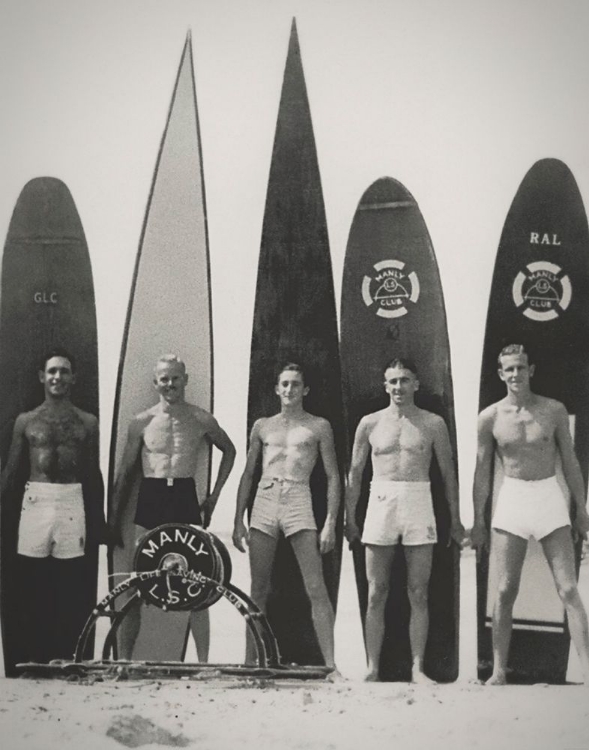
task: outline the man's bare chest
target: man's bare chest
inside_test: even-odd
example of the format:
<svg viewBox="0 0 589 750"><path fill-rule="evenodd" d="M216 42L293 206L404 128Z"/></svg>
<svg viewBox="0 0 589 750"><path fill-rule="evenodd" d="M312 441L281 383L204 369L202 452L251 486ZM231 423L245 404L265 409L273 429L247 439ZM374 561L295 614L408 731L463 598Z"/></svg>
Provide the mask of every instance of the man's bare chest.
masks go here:
<svg viewBox="0 0 589 750"><path fill-rule="evenodd" d="M398 453L405 452L422 454L430 450L431 442L424 430L419 426L407 420L382 420L375 425L370 435L369 440L373 454L377 455Z"/></svg>
<svg viewBox="0 0 589 750"><path fill-rule="evenodd" d="M58 415L47 413L35 417L28 425L25 433L31 447L40 449L45 448L49 449L63 447L69 447L74 448L80 445L85 441L87 434L85 425L75 412L70 412Z"/></svg>

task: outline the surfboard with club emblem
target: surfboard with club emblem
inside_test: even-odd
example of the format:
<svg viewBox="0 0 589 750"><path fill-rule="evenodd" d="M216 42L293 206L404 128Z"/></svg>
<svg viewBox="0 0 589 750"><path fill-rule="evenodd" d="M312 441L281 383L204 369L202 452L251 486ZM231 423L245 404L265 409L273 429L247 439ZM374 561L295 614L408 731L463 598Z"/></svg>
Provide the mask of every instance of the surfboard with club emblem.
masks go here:
<svg viewBox="0 0 589 750"><path fill-rule="evenodd" d="M61 180L51 177L39 177L28 182L18 198L9 227L3 254L0 307L0 373L4 384L10 383L0 400L0 454L3 467L8 455L15 419L20 413L34 409L43 402L44 394L38 375L40 359L53 347L65 348L75 358L77 365L77 380L72 390L72 402L82 410L98 415L98 356L95 299L89 252L80 218L69 189ZM1 620L5 670L7 677L16 675L15 665L20 662L40 659L53 642L47 624L39 623L39 631L33 635L35 645L26 640L30 628L18 619L17 593L23 583L19 578L16 549L24 486L29 477L28 459L23 459L16 480L1 501ZM96 601L98 570L98 546L86 544L84 580L77 591L72 591L70 601L50 618L60 617L60 623L73 622L81 630ZM102 487L89 487L86 482L83 486L86 514L86 535L96 533L105 521L94 514L93 492L98 494L102 503ZM87 657L92 656L93 640L89 641ZM46 654L47 658L56 658L57 654ZM60 575L56 568L52 575Z"/></svg>
<svg viewBox="0 0 589 750"><path fill-rule="evenodd" d="M449 344L441 283L430 237L416 201L406 188L395 179L384 177L373 183L362 196L352 223L345 256L341 308L341 355L348 440L350 452L356 428L362 416L386 407L389 402L384 389L384 367L394 357L411 358L416 364L420 386L415 398L416 405L444 417L456 457L456 438ZM425 672L433 679L446 682L456 679L458 670L459 551L455 545L448 546L450 517L439 469L434 459L430 474L438 541L435 546L429 593L430 628L425 657ZM408 631L409 613L405 560L401 549L396 555L385 614L385 635L381 654L380 675L381 680L409 680L411 676L411 656ZM353 550L357 586L363 623L366 615L368 590L364 547L358 543ZM366 513L372 469L368 460L357 510L357 522L362 530Z"/></svg>
<svg viewBox="0 0 589 750"><path fill-rule="evenodd" d="M280 407L275 391L277 365L291 360L304 366L310 391L303 406L311 413L326 418L331 424L341 465L344 450L341 387L336 313L326 219L316 149L296 27L293 21L285 70L270 171L258 268L251 350L248 407L248 436L256 419L276 414ZM267 615L278 642L283 662L307 665L323 663L311 619L310 606L291 546L281 537L277 551ZM342 504L337 525L336 549L323 557L323 572L331 601L335 610L340 576L343 508ZM319 530L324 525L327 509L325 473L320 460L311 478L314 512Z"/></svg>
<svg viewBox="0 0 589 750"><path fill-rule="evenodd" d="M536 366L532 383L533 392L562 401L567 408L576 451L586 488L589 457L589 236L586 214L581 196L572 173L564 163L556 159L544 159L535 163L526 175L513 200L500 239L491 288L484 344L479 403L479 411L505 397L505 385L497 375L497 357L503 346L512 343L523 343ZM563 606L557 594L551 573L539 543L532 539L529 543L518 596L514 608L508 679L512 682L536 682L563 683L566 678L570 641ZM479 675L483 680L490 676L492 668L491 627L496 578L489 556L484 555L477 566ZM502 479L500 461L496 456L493 486L493 502L488 505L487 522L490 526L492 510ZM566 492L566 484L559 469L556 476Z"/></svg>
<svg viewBox="0 0 589 750"><path fill-rule="evenodd" d="M134 273L119 368L113 423L109 484L111 491L126 441L128 427L133 417L157 403L157 395L153 387L153 368L159 356L168 353L177 354L185 363L189 379L186 389L186 401L212 411L212 329L208 241L203 171L193 68L190 34L185 43L155 170ZM133 653L133 659L172 660L182 659L187 645L189 618L186 612L166 612L151 606L143 606L141 613L141 625ZM123 548L115 548L110 558L111 586L115 585L133 570L136 528L134 522L140 466L123 521ZM210 476L210 446L203 445L195 480L200 503L208 496Z"/></svg>

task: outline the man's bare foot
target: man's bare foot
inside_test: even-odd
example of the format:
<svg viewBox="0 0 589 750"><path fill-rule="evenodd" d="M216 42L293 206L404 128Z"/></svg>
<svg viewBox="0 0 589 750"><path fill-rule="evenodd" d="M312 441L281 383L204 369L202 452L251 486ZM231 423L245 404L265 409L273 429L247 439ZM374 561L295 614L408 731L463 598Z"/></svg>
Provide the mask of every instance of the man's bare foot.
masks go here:
<svg viewBox="0 0 589 750"><path fill-rule="evenodd" d="M507 681L505 672L501 671L497 671L499 672L494 672L488 680L484 684L489 686L506 685Z"/></svg>
<svg viewBox="0 0 589 750"><path fill-rule="evenodd" d="M379 681L379 675L377 670L369 670L366 674L364 678L365 683L366 682L375 682Z"/></svg>
<svg viewBox="0 0 589 750"><path fill-rule="evenodd" d="M334 666L331 671L326 677L326 681L334 683L345 682L347 679L340 673L338 669Z"/></svg>
<svg viewBox="0 0 589 750"><path fill-rule="evenodd" d="M412 672L412 677L411 681L413 684L432 685L437 685L436 681L430 678L421 670L417 670L414 668Z"/></svg>

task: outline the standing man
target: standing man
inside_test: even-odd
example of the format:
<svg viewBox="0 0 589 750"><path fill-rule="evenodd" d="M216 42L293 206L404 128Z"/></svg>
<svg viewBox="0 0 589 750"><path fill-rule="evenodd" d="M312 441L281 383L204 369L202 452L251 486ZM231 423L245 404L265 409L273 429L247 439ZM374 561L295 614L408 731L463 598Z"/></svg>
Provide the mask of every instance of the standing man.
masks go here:
<svg viewBox="0 0 589 750"><path fill-rule="evenodd" d="M141 459L142 477L138 495L135 519L138 539L147 531L163 524L173 522L201 525L207 528L221 491L231 471L235 458L235 448L229 437L209 412L185 401L185 390L188 379L184 362L174 355L163 355L157 361L154 370L154 386L159 398L158 403L135 417L129 425L127 441L113 491L113 543L123 547L121 528L123 512L128 501L137 464ZM213 490L199 506L194 480L198 467L198 457L204 441L210 442L223 453ZM210 634L208 610L191 613L190 621L199 659L204 662L208 660ZM140 626L140 607L129 612L127 629L121 634L123 658L130 659Z"/></svg>
<svg viewBox="0 0 589 750"><path fill-rule="evenodd" d="M280 532L288 539L294 551L311 605L314 628L326 666L335 669L333 632L334 615L323 576L321 556L332 550L335 544L335 529L341 490L332 430L328 421L304 411L303 398L309 391L302 368L297 363L288 363L279 371L275 391L280 399L281 411L272 417L257 419L252 429L246 464L238 489L233 541L238 550L245 553L244 540L249 546L251 575L251 597L264 613L270 589L274 559ZM327 517L320 535L318 535L313 510L309 480L319 455L322 459L327 478ZM248 533L244 523L244 516L252 488L253 479L261 463L262 475L254 500ZM256 660L253 645L248 632L246 662L251 664Z"/></svg>
<svg viewBox="0 0 589 750"><path fill-rule="evenodd" d="M498 576L498 587L493 613L493 640L494 670L486 685L505 685L512 626L512 612L518 591L528 540L532 536L540 542L554 578L557 590L566 610L570 632L580 658L585 683L589 685L589 638L587 616L577 588L570 517L566 500L555 477L557 456L561 459L563 473L576 509L574 532L585 538L589 529L589 518L585 506L585 491L581 472L574 452L566 409L562 403L533 393L529 384L535 370L523 345L513 344L503 348L498 358L500 379L507 385L506 398L486 408L479 416L477 461L474 484L474 523L471 540L478 553L490 544L483 514L491 492L493 459L496 452L501 461L505 478L499 493L492 522L493 543L491 549Z"/></svg>
<svg viewBox="0 0 589 750"><path fill-rule="evenodd" d="M432 682L423 672L423 662L429 626L428 589L432 564L433 547L437 540L436 524L430 488L429 474L432 455L436 456L442 476L451 516L451 539L460 545L464 532L459 516L457 483L447 427L441 417L417 407L413 400L419 385L416 368L410 360L397 358L391 361L384 370L384 385L391 402L386 408L362 417L356 431L346 494L346 536L351 545L361 539L355 516L365 464L370 454L372 460L373 476L364 528L361 542L366 545L366 570L368 581L368 603L365 625L366 650L368 663L365 681L378 681L380 657L384 635L384 614L393 560L399 544L403 545L407 568L408 595L411 609L409 633L412 656L412 681L422 683Z"/></svg>
<svg viewBox="0 0 589 750"><path fill-rule="evenodd" d="M7 461L1 477L0 491L3 502L15 502L15 483L23 460L28 460L30 469L25 487L18 528L16 578L18 617L22 642L27 644L25 653L16 655L16 661L46 662L56 658L72 659L79 636L95 602L81 606L88 584L87 552L106 540L103 507L104 489L99 467L98 422L96 417L74 406L70 399L72 388L76 381L74 358L64 349L53 349L40 361L39 378L44 387L45 398L40 407L17 416Z"/></svg>

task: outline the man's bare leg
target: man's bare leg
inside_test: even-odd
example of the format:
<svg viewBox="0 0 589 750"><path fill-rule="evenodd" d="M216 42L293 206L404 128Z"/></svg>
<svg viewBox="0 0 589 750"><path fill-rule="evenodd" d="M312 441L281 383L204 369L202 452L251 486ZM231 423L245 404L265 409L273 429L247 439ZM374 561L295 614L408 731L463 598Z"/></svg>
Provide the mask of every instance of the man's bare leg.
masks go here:
<svg viewBox="0 0 589 750"><path fill-rule="evenodd" d="M306 592L311 602L312 617L316 635L325 663L327 667L335 668L334 653L334 615L333 610L324 581L321 557L319 550L317 532L312 530L303 530L288 537L298 562Z"/></svg>
<svg viewBox="0 0 589 750"><path fill-rule="evenodd" d="M393 563L396 547L392 545L383 546L375 545L366 545L366 570L368 582L368 602L365 623L365 632L367 659L367 672L365 676L365 681L379 681L379 672L380 658L384 636L384 611L389 592L391 568Z"/></svg>
<svg viewBox="0 0 589 750"><path fill-rule="evenodd" d="M570 527L563 527L556 530L541 540L542 547L552 572L559 595L565 607L571 636L580 660L584 683L589 687L589 629L586 611L579 594L575 570L574 551Z"/></svg>
<svg viewBox="0 0 589 750"><path fill-rule="evenodd" d="M270 591L272 573L274 560L278 539L271 536L255 528L250 528L249 535L249 551L251 582L251 597L257 606L266 614L267 599ZM245 664L255 665L257 653L254 640L248 626L246 632L246 651Z"/></svg>
<svg viewBox="0 0 589 750"><path fill-rule="evenodd" d="M209 609L201 611L194 611L190 613L190 627L195 643L199 662L204 663L208 662L209 657L210 639L210 622Z"/></svg>
<svg viewBox="0 0 589 750"><path fill-rule="evenodd" d="M409 633L412 656L412 683L431 684L435 682L425 675L423 665L429 627L428 590L431 573L433 550L433 544L423 544L425 545L405 546L404 550L407 566L407 578L408 596L410 604L410 614Z"/></svg>
<svg viewBox="0 0 589 750"><path fill-rule="evenodd" d="M506 681L507 667L512 628L513 607L519 590L522 570L527 548L527 540L510 533L493 529L492 534L491 554L495 564L497 575L497 586L496 597L493 610L493 621L492 630L494 663L492 675L485 684L490 685L504 685Z"/></svg>

